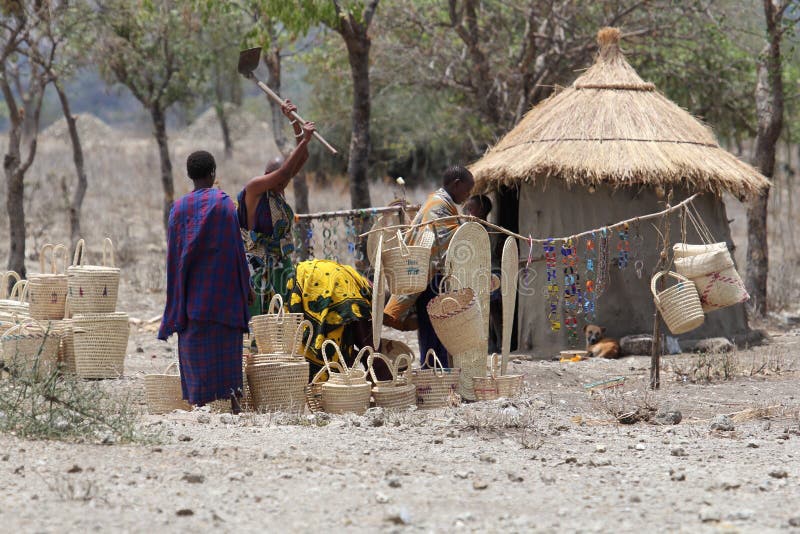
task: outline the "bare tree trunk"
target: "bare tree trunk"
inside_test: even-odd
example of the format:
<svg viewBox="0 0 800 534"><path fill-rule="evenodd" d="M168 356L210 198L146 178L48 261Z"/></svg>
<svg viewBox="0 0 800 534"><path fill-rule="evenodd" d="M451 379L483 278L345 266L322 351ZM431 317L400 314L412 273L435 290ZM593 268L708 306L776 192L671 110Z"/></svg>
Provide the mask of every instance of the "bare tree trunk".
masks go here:
<svg viewBox="0 0 800 534"><path fill-rule="evenodd" d="M71 240L73 247L81 237L81 216L82 204L84 200L88 185L84 162L84 157L81 143L77 128L76 119L72 114L67 96L60 82L55 80L54 86L58 95L67 125L73 152L73 159L76 171L77 179L77 185L72 199L69 205L69 213Z"/></svg>
<svg viewBox="0 0 800 534"><path fill-rule="evenodd" d="M775 163L776 145L782 129L784 97L782 79L781 39L783 35L782 20L785 4L774 0L763 0L764 10L769 41L762 52L758 60L756 95L757 131L754 163L763 175L769 178L773 178ZM748 239L746 285L751 297L756 315L763 317L768 311L767 295L768 269L769 268L767 219L768 213L769 190L765 190L763 194L750 201L747 211L748 229Z"/></svg>
<svg viewBox="0 0 800 534"><path fill-rule="evenodd" d="M225 158L228 159L233 155L233 142L231 137L227 114L225 109L224 86L225 81L219 72L215 72L215 82L214 86L215 102L214 107L222 132Z"/></svg>
<svg viewBox="0 0 800 534"><path fill-rule="evenodd" d="M163 221L165 232L168 230L169 214L174 200L174 188L172 168L168 144L168 140L166 126L165 112L156 103L150 110L154 128L154 134L158 145L161 170L161 179L164 193L163 216Z"/></svg>
<svg viewBox="0 0 800 534"><path fill-rule="evenodd" d="M370 147L370 116L371 110L369 68L369 52L371 44L366 28L358 28L363 31L343 34L348 51L348 59L350 64L353 83L353 102L351 118L352 126L348 165L348 177L350 182L351 204L352 208L367 208L371 206L368 176L368 171Z"/></svg>

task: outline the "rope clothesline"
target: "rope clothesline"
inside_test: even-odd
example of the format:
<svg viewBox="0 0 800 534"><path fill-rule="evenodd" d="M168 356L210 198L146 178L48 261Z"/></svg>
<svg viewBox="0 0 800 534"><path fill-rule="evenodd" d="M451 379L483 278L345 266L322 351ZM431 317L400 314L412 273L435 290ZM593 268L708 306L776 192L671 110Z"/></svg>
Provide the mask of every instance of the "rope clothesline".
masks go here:
<svg viewBox="0 0 800 534"><path fill-rule="evenodd" d="M402 205L383 207L332 211L315 213L295 214L295 221L307 219L318 219L340 217L349 217L351 216L364 217L391 212L396 212L407 211L414 212L419 210L420 206L418 205L402 204Z"/></svg>
<svg viewBox="0 0 800 534"><path fill-rule="evenodd" d="M662 211L628 219L569 236L549 238L534 238L530 236L524 236L483 220L475 216L463 215L442 217L423 223L412 225L393 225L371 230L360 235L361 238L373 233L404 228L407 232L417 228L427 226L439 222L454 221L452 220L477 222L487 227L509 236L516 238L529 243L544 243L552 240L554 242L580 238L604 230L608 230L628 224L660 217L681 209L689 204L700 195L696 193L674 206L667 204L667 208Z"/></svg>

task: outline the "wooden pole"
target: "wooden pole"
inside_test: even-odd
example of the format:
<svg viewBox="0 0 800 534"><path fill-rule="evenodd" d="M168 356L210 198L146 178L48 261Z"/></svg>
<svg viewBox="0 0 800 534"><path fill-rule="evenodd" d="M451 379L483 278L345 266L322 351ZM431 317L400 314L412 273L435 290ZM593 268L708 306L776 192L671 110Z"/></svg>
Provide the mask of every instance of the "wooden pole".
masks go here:
<svg viewBox="0 0 800 534"><path fill-rule="evenodd" d="M655 390L660 388L660 359L662 352L661 334L660 330L661 322L657 308L654 313L654 320L652 342L650 376L650 388ZM673 208L670 206L673 194L671 189L667 196L667 208L664 212L663 218L662 231L663 246L657 266L653 271L653 276L660 271L665 272L669 270L669 251L671 243L670 236L670 225L669 214L676 208L684 204L684 202ZM665 286L665 278L663 275L658 282L657 292L662 292Z"/></svg>

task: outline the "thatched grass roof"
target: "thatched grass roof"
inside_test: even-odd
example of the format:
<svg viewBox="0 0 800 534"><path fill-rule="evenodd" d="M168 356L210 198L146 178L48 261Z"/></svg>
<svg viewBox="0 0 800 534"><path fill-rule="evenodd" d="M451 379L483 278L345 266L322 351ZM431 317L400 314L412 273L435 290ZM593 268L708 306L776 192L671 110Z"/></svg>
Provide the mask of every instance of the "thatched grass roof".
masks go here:
<svg viewBox="0 0 800 534"><path fill-rule="evenodd" d="M768 180L756 170L720 147L711 129L657 91L652 83L644 82L626 60L619 48L620 31L615 28L603 28L598 34L600 49L596 62L570 86L531 109L517 126L508 133L478 161L471 166L478 190L486 192L499 186L553 179L580 186L607 184L616 187L635 184L653 185L684 184L696 190L728 191L739 197L749 196L768 186Z"/></svg>

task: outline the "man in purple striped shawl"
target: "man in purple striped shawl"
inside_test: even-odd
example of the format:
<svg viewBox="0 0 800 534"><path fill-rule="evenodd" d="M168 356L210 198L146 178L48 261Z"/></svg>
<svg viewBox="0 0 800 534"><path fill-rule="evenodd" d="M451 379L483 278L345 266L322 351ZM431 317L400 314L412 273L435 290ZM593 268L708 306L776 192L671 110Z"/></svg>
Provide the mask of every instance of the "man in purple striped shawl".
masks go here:
<svg viewBox="0 0 800 534"><path fill-rule="evenodd" d="M178 334L179 358L183 398L193 405L202 405L220 399L230 399L234 413L238 413L242 384L242 334L248 331L249 274L235 206L227 194L213 187L216 169L215 160L209 152L199 151L191 154L187 161L187 171L194 184L194 190L174 203L169 219L167 263L167 300L158 338L165 341L173 332Z"/></svg>

